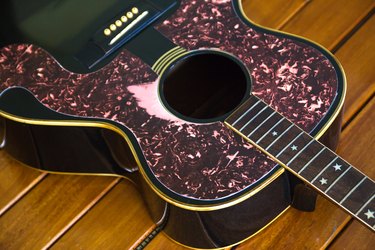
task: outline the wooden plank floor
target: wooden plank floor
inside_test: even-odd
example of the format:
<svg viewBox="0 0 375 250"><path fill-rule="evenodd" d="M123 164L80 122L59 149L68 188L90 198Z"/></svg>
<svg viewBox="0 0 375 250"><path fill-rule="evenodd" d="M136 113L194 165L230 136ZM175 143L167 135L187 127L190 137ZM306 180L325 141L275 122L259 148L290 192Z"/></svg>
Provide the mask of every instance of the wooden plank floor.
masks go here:
<svg viewBox="0 0 375 250"><path fill-rule="evenodd" d="M41 173L22 165L0 151L0 249L132 249L155 227L148 214L141 197L133 183L125 179L106 177L55 175ZM348 87L342 135L339 146L338 153L358 168L374 179L375 175L373 155L375 151L375 97L375 33L374 0L244 0L243 5L248 17L262 25L301 35L318 42L333 51L341 62L347 75ZM372 249L375 242L375 234L366 229L324 198L319 196L315 213L308 213L290 209L274 223L259 234L240 245L237 249L317 249L321 248L344 249ZM170 240L163 234L158 234L145 249L186 249Z"/></svg>

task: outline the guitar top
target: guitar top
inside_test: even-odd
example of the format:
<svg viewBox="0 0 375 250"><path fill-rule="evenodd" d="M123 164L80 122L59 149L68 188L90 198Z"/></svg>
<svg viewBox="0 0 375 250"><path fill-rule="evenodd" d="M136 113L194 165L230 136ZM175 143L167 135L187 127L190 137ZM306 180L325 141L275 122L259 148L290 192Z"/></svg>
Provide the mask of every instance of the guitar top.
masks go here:
<svg viewBox="0 0 375 250"><path fill-rule="evenodd" d="M271 175L278 168L273 161L228 128L220 121L201 122L193 120L187 121L167 110L161 102L158 91L159 77L153 68L128 51L123 51L110 63L96 72L85 74L74 73L64 69L52 56L42 49L33 45L19 44L5 47L1 50L1 91L16 86L27 88L44 105L57 112L74 116L106 119L117 122L121 129L123 125L130 130L139 146L135 146L142 170L155 188L178 203L196 205L209 205L242 196L263 178ZM255 26L249 26L249 22L240 16L238 3L229 1L182 1L180 6L174 14L154 28L178 46L189 51L200 50L219 50L232 55L243 63L251 74L252 84L252 93L263 100L280 113L306 131L316 135L332 122L341 107L345 86L340 68L328 53L313 44L303 42L296 38L267 31Z"/></svg>

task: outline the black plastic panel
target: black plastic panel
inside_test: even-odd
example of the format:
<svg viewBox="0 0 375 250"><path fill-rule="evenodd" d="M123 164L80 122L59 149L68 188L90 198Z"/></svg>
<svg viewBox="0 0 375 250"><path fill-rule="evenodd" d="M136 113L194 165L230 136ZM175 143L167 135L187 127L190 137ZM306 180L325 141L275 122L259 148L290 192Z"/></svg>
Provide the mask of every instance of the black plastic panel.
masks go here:
<svg viewBox="0 0 375 250"><path fill-rule="evenodd" d="M75 72L84 73L94 71L102 67L112 60L118 53L121 46L135 36L145 28L156 22L159 22L167 17L178 7L179 1L173 0L133 0L129 1L115 0L101 1L103 0L67 0L63 1L57 0L43 1L13 0L9 0L1 2L0 29L0 46L16 43L31 43L43 48L53 55L64 67L71 71ZM125 11L133 6L147 6L152 9L155 15L145 23L137 27L122 41L104 51L93 41L97 41L96 35L99 30L102 35L102 29ZM90 60L88 61L77 60L76 55L82 53ZM96 66L92 67L94 62Z"/></svg>

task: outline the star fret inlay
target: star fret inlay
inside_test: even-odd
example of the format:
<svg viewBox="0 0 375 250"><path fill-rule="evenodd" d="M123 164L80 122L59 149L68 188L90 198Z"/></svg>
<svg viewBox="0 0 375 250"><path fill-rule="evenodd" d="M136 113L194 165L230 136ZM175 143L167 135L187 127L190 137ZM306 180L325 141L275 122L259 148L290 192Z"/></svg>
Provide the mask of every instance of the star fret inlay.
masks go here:
<svg viewBox="0 0 375 250"><path fill-rule="evenodd" d="M279 134L275 131L273 131L272 134L273 136L277 136Z"/></svg>
<svg viewBox="0 0 375 250"><path fill-rule="evenodd" d="M342 165L340 165L337 163L332 167L336 170L334 171L341 171L341 169Z"/></svg>
<svg viewBox="0 0 375 250"><path fill-rule="evenodd" d="M295 151L299 148L295 145L292 145L291 147L292 151Z"/></svg>
<svg viewBox="0 0 375 250"><path fill-rule="evenodd" d="M375 218L374 214L375 212L370 210L369 208L366 213L364 213L367 217L367 219L374 218Z"/></svg>
<svg viewBox="0 0 375 250"><path fill-rule="evenodd" d="M321 184L322 185L326 185L328 182L328 180L324 178L323 178L319 181Z"/></svg>

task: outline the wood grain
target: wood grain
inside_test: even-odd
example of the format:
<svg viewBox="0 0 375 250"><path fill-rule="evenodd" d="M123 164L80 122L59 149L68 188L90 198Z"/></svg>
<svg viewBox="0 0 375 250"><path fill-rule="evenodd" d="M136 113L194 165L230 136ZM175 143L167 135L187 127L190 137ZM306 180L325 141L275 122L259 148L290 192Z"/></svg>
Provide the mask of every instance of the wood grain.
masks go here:
<svg viewBox="0 0 375 250"><path fill-rule="evenodd" d="M23 165L19 163L12 158L3 151L0 151L0 198L0 217L7 210L15 203L20 199L32 188L43 179L46 174L42 173L30 168Z"/></svg>
<svg viewBox="0 0 375 250"><path fill-rule="evenodd" d="M358 110L375 92L375 69L374 71L375 53L372 52L375 51L375 18L374 16L366 22L337 52L336 55L346 72L348 85L346 100L345 105L344 123L347 123L351 117L353 117Z"/></svg>
<svg viewBox="0 0 375 250"><path fill-rule="evenodd" d="M334 250L353 250L351 249L362 250L373 249L375 240L375 233L371 232L361 224L357 221L353 221L348 228L346 228L340 236L336 238L336 239L332 245L330 245L329 249Z"/></svg>
<svg viewBox="0 0 375 250"><path fill-rule="evenodd" d="M257 23L270 28L279 29L283 27L291 18L309 3L309 1L303 0L286 1L284 0L271 0L267 1L261 0L243 0L242 4L245 14Z"/></svg>
<svg viewBox="0 0 375 250"><path fill-rule="evenodd" d="M123 180L117 184L117 179L105 177L69 176L49 175L43 179L44 174L25 167L11 159L4 152L0 152L0 211L5 212L0 218L0 249L39 249L53 245L51 249L125 249L133 247L135 242L140 240L153 226L140 195L129 181ZM268 27L281 27L285 31L308 37L331 49L343 44L338 50L336 54L344 66L348 80L347 111L345 115L347 126L341 139L339 151L341 155L373 177L371 155L374 151L373 137L374 101L368 102L374 92L374 17L365 23L358 31L356 29L362 18L370 12L374 5L374 0L349 1L343 0L294 0L289 1L281 0L264 1L258 0L244 0L245 13L254 21ZM319 197L316 211L312 213L301 212L291 208L273 224L257 235L239 246L239 249L281 249L287 247L293 249L312 249L323 248L332 242L331 249L371 249L375 242L374 235L355 221L345 228L351 219L343 212L325 199ZM163 234L159 234L145 249L186 249L170 240ZM348 41L341 43L345 37ZM358 116L351 120L358 112Z"/></svg>
<svg viewBox="0 0 375 250"><path fill-rule="evenodd" d="M62 232L66 230L66 227L75 222L85 212L91 208L93 204L103 196L103 191L111 185L116 179L109 177L100 177L48 175L45 179L9 210L0 218L0 249L40 249Z"/></svg>
<svg viewBox="0 0 375 250"><path fill-rule="evenodd" d="M374 8L374 0L349 1L345 0L314 0L304 8L289 22L283 27L283 31L302 36L312 40L330 49L334 48L346 34L348 34L358 22Z"/></svg>
<svg viewBox="0 0 375 250"><path fill-rule="evenodd" d="M113 249L127 249L134 245L135 241L143 235L148 229L153 228L154 225L149 215L141 196L134 185L129 180L123 180L96 206L65 234L51 249L66 249L72 247L80 249L106 249L109 245ZM110 231L110 233L105 232Z"/></svg>
<svg viewBox="0 0 375 250"><path fill-rule="evenodd" d="M373 166L374 161L375 143L375 131L374 127L375 115L375 98L372 99L366 106L350 124L343 132L340 140L339 147L337 152L341 155L345 155L346 160L368 175L370 177L375 180L375 169ZM361 136L357 137L359 133Z"/></svg>

